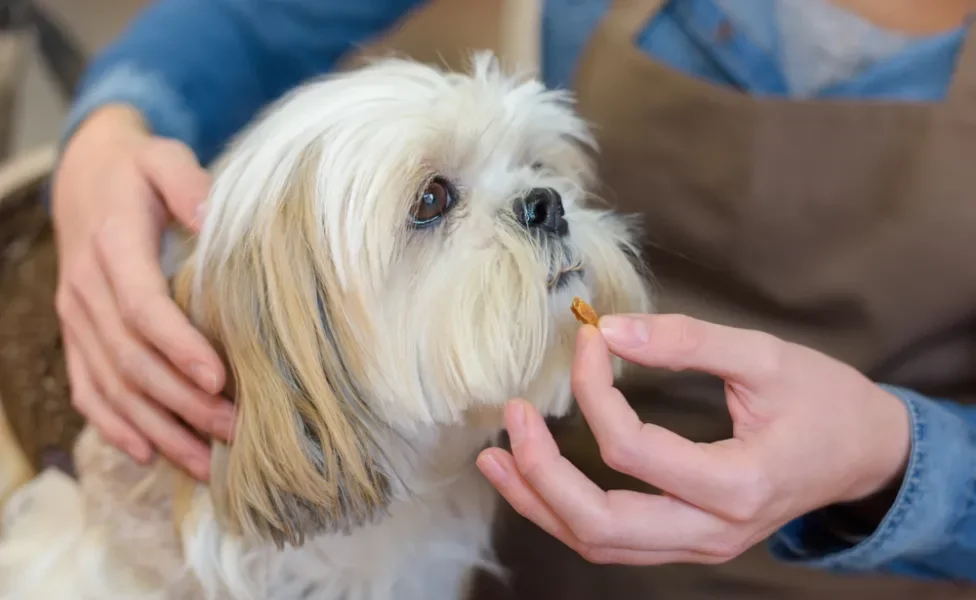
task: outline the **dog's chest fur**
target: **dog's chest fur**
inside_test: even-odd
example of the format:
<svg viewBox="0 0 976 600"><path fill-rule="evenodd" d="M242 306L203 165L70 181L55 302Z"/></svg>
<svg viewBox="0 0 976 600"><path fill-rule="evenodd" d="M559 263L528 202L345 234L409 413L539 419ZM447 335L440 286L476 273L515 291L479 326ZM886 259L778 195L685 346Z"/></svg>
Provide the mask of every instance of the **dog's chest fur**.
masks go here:
<svg viewBox="0 0 976 600"><path fill-rule="evenodd" d="M443 489L427 496L423 504L416 502L395 506L386 520L350 536L321 536L300 549L287 551L273 558L279 565L269 587L269 597L279 600L325 600L354 598L412 600L463 599L474 566L481 565L490 568L485 552L490 543L490 525L495 496L475 472L463 476Z"/></svg>
<svg viewBox="0 0 976 600"><path fill-rule="evenodd" d="M47 547L64 546L67 550L50 575L72 582L69 594L73 600L115 599L142 600L459 600L466 597L475 568L495 569L490 552L491 525L496 503L496 494L473 465L469 454L477 449L478 432L457 431L439 444L423 480L408 482L414 492L409 501L394 502L386 518L347 534L322 535L308 540L302 547L278 550L270 543L247 549L218 529L207 489L200 485L179 534L173 521L173 473L135 464L87 428L76 450L80 482L69 486L81 509L67 512L64 479L41 478L23 490L20 520L62 524L48 529ZM39 590L41 600L64 600L64 585L51 584L51 590ZM79 562L79 556L89 556L108 548L104 558ZM0 598L7 599L0 585ZM39 531L28 523L27 530Z"/></svg>
<svg viewBox="0 0 976 600"><path fill-rule="evenodd" d="M223 535L216 526L208 493L200 486L192 510L183 525L181 551L168 508L172 502L170 482L159 481L166 491L151 489L128 505L121 504L119 490L108 490L100 500L116 503L112 524L138 520L144 532L141 540L122 541L122 545L135 544L131 553L140 571L155 570L158 578L171 581L169 598L241 598L251 597L270 600L452 600L464 598L475 568L495 569L490 552L491 524L498 497L474 466L470 456L479 448L479 431L454 431L438 436L437 445L422 454L430 464L416 472L425 476L404 484L412 491L410 501L394 502L386 518L349 533L316 536L300 547L279 550L269 543L246 551ZM122 483L136 476L135 470L144 470L99 440L98 465L86 465L92 477L83 483L88 497L101 496L95 487ZM186 566L196 573L192 579L174 576ZM211 588L217 596L207 594L208 583L220 580L231 589L229 594L221 583Z"/></svg>

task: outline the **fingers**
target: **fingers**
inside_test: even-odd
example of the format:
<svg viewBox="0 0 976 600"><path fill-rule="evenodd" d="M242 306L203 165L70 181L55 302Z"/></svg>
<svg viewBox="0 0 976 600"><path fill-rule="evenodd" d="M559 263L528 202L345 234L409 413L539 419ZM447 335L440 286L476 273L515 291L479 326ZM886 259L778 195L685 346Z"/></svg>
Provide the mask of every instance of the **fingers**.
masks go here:
<svg viewBox="0 0 976 600"><path fill-rule="evenodd" d="M515 401L506 406L506 424L509 428L513 453L519 471L532 488L568 523L586 527L572 530L587 545L639 550L672 551L696 551L708 541L723 533L727 526L723 521L701 510L675 498L634 493L627 491L604 492L561 455L540 414L526 402Z"/></svg>
<svg viewBox="0 0 976 600"><path fill-rule="evenodd" d="M155 447L172 462L181 466L200 481L209 480L210 451L207 445L193 435L183 426L175 421L169 413L163 411L157 404L131 392L123 392L116 400L116 408L128 415L129 419L142 431L146 432Z"/></svg>
<svg viewBox="0 0 976 600"><path fill-rule="evenodd" d="M607 564L646 565L664 564L678 562L712 562L712 557L682 551L672 552L633 550L585 544L532 487L521 474L513 456L501 449L493 448L484 451L478 458L477 464L486 477L517 512L591 562Z"/></svg>
<svg viewBox="0 0 976 600"><path fill-rule="evenodd" d="M516 399L505 406L505 420L512 444L513 451L519 470L530 484L547 498L552 497L554 509L568 519L578 522L599 523L606 521L608 509L607 500L602 490L590 481L561 455L542 418L528 403ZM568 498L568 489L577 498Z"/></svg>
<svg viewBox="0 0 976 600"><path fill-rule="evenodd" d="M690 369L716 375L730 382L751 386L765 382L779 374L787 344L770 335L756 331L740 329L709 323L681 315L612 315L600 319L600 329L613 353L629 361L650 367L684 370Z"/></svg>
<svg viewBox="0 0 976 600"><path fill-rule="evenodd" d="M599 446L604 462L613 469L639 479L704 510L724 517L736 519L740 517L738 507L748 507L753 495L758 496L763 490L760 474L753 466L752 457L733 440L711 445L697 444L659 426L643 423L624 397L613 385L613 372L608 347L595 328L585 327L579 331L572 373L572 390L579 406Z"/></svg>
<svg viewBox="0 0 976 600"><path fill-rule="evenodd" d="M487 449L478 457L477 464L485 475L513 507L523 516L535 523L548 533L574 549L580 542L563 520L555 513L526 481L518 469L514 457L501 449Z"/></svg>
<svg viewBox="0 0 976 600"><path fill-rule="evenodd" d="M207 393L215 395L223 389L225 374L221 361L202 334L198 332L170 298L167 284L159 266L158 232L147 215L141 213L107 221L97 240L98 258L113 290L124 323L160 352L178 369Z"/></svg>
<svg viewBox="0 0 976 600"><path fill-rule="evenodd" d="M155 139L148 151L139 154L137 158L138 165L174 217L186 227L195 232L199 231L202 219L199 210L203 205L210 191L211 179L209 173L202 168L193 152L183 144L174 140Z"/></svg>
<svg viewBox="0 0 976 600"><path fill-rule="evenodd" d="M114 299L102 274L96 270L91 277L85 295L81 297L104 345L109 351L118 371L134 387L181 416L198 430L229 440L233 421L233 409L230 403L218 397L206 394L173 371L167 362L129 333L118 314Z"/></svg>
<svg viewBox="0 0 976 600"><path fill-rule="evenodd" d="M78 351L77 343L69 332L65 331L64 338L66 368L71 387L72 405L90 422L98 429L104 439L127 454L139 463L146 463L152 457L152 450L147 439L122 417L115 413L111 407L96 389L86 366Z"/></svg>
<svg viewBox="0 0 976 600"><path fill-rule="evenodd" d="M511 433L513 456L499 449L487 449L478 459L479 468L516 511L591 561L649 565L679 562L718 563L736 556L751 545L752 538L744 535L741 528L673 497L650 495L627 491L604 492L561 456L540 415L527 404L517 401L506 406L506 422Z"/></svg>
<svg viewBox="0 0 976 600"><path fill-rule="evenodd" d="M147 438L159 451L173 462L182 466L199 479L206 480L209 476L209 448L155 404L130 388L119 375L92 327L77 327L82 320L74 313L67 327L71 333L71 340L77 340L78 354L89 368L92 396L104 399L100 407L94 407L95 402L91 400L89 410L101 413L111 412L131 424ZM141 449L134 455L127 445L122 447L137 460L144 461L149 459L150 451ZM103 417L102 421L108 424L108 417Z"/></svg>

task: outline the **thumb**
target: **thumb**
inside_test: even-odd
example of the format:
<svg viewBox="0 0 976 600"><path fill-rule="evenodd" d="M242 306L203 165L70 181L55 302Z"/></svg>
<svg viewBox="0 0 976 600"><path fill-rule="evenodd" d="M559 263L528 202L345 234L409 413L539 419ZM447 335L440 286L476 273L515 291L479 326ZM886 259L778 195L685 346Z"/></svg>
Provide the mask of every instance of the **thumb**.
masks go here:
<svg viewBox="0 0 976 600"><path fill-rule="evenodd" d="M761 385L778 370L779 360L786 346L785 342L762 332L719 325L676 314L655 315L609 315L600 319L599 326L611 352L624 359L647 367L699 371L720 377L726 381L753 387Z"/></svg>
<svg viewBox="0 0 976 600"><path fill-rule="evenodd" d="M201 167L193 151L186 145L176 140L157 138L150 143L148 148L137 156L138 167L161 198L168 211L184 226L194 232L198 232L202 221L200 212L209 193L212 182L210 174Z"/></svg>

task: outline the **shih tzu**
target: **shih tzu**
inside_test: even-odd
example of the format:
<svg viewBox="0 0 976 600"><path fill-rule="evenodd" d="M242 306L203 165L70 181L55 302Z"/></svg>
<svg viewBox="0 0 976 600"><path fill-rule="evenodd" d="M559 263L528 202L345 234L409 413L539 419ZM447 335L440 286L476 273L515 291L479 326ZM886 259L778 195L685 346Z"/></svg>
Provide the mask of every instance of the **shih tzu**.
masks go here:
<svg viewBox="0 0 976 600"><path fill-rule="evenodd" d="M357 70L306 84L278 102L240 136L218 162L202 232L186 243L173 271L174 296L223 356L232 373L227 393L239 409L232 444L214 444L211 483L199 485L168 464L139 467L87 429L76 444L77 482L47 471L20 490L6 508L0 547L0 598L59 600L242 598L341 600L443 600L463 598L475 569L494 569L489 539L497 496L475 468L475 456L501 433L501 404L511 397L525 397L547 415L563 415L572 407L569 374L577 325L569 309L573 296L582 296L602 314L650 309L629 219L590 205L592 137L566 94L502 72L492 55L477 55L469 74L455 74L406 60L384 59Z"/></svg>

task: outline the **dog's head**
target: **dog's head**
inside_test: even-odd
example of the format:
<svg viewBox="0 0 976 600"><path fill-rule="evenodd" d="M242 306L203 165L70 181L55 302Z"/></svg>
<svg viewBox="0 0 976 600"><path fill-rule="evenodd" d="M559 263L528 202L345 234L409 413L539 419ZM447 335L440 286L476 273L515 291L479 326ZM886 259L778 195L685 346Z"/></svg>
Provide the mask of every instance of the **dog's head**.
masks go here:
<svg viewBox="0 0 976 600"><path fill-rule="evenodd" d="M601 312L647 310L647 295L636 264L629 223L612 213L586 207L591 136L564 93L502 75L491 56L479 56L470 75L451 74L409 61L389 60L302 87L275 105L234 143L218 165L204 227L178 279L189 315L226 356L239 415L226 469L226 516L236 528L281 542L300 543L305 535L360 526L387 508L396 488L384 439L438 425L488 418L500 428L499 407L512 396L526 397L548 415L565 413L570 406L569 369L576 326L569 308L574 294L586 298Z"/></svg>

